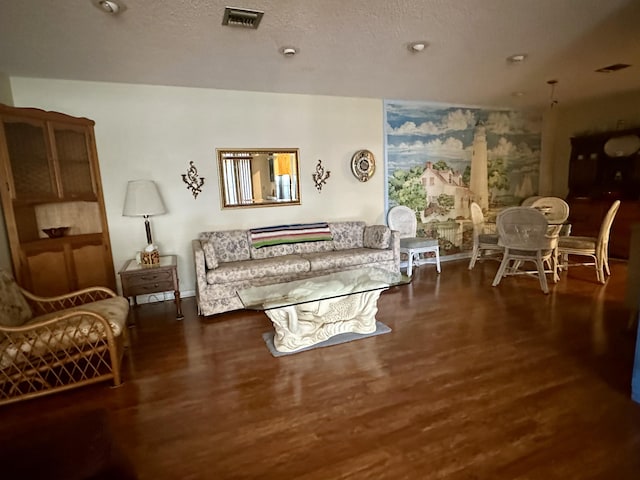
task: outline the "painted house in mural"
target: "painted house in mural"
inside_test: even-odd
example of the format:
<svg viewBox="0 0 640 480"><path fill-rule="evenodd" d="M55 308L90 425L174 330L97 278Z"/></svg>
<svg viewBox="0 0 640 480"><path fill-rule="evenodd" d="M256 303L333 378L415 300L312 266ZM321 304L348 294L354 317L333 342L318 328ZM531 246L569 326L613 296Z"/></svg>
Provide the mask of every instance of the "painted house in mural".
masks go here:
<svg viewBox="0 0 640 480"><path fill-rule="evenodd" d="M477 202L485 212L489 207L488 170L488 152L485 126L479 121L474 130L470 171L470 186L465 185L462 174L449 169L445 170L435 169L432 162L427 162L426 167L421 177L421 181L426 193L426 200L427 208L421 217L423 222L435 219L445 219L470 218L469 208L471 201ZM440 203L441 195L453 196L453 205L449 211L445 213L446 208ZM439 204L439 210L432 207Z"/></svg>
<svg viewBox="0 0 640 480"><path fill-rule="evenodd" d="M427 208L421 215L423 222L443 217L453 219L459 217L463 217L468 214L470 197L471 193L468 187L464 185L462 173L452 171L451 169L445 170L435 169L432 162L427 162L426 167L420 178L421 182L426 193L426 200ZM453 198L453 205L451 209L446 212L442 209L438 211L432 211L434 205L438 205L442 194Z"/></svg>

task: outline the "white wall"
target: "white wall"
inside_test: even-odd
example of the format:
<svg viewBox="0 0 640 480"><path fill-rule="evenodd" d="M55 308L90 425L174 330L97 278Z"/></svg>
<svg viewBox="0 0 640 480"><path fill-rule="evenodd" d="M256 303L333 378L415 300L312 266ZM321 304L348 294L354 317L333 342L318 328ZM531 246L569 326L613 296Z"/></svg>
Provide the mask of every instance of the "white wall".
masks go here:
<svg viewBox="0 0 640 480"><path fill-rule="evenodd" d="M146 243L142 219L121 216L127 180L144 178L157 181L169 214L151 218L153 236L162 253L176 253L179 257L179 273L182 293L193 293L195 282L190 242L200 231L326 220L363 220L368 223L384 223L383 100L369 99L227 91L220 90L23 78L11 77L14 105L58 111L95 120L96 139L115 266L116 271ZM228 147L239 148L295 147L300 149L300 183L302 204L298 206L221 210L215 149ZM359 149L371 149L377 161L377 171L369 182L361 183L350 172L350 158ZM206 178L202 193L195 200L180 176L187 171L190 160L194 162L200 175ZM320 194L316 190L312 178L318 159L332 174Z"/></svg>
<svg viewBox="0 0 640 480"><path fill-rule="evenodd" d="M13 100L10 79L6 74L0 72L0 103L8 105L13 105Z"/></svg>
<svg viewBox="0 0 640 480"><path fill-rule="evenodd" d="M568 194L568 174L571 149L570 138L582 134L616 130L622 121L623 128L640 127L640 90L629 93L599 98L578 104L560 107L555 127L553 157L553 194L564 197Z"/></svg>

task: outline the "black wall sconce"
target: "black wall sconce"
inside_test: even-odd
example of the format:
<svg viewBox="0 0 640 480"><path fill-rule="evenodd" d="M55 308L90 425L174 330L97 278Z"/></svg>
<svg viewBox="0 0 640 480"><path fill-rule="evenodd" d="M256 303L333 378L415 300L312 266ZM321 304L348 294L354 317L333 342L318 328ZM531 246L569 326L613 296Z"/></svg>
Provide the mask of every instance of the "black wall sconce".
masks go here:
<svg viewBox="0 0 640 480"><path fill-rule="evenodd" d="M192 192L194 199L198 197L196 196L202 191L201 189L204 184L205 179L202 177L198 177L198 172L195 166L193 161L190 161L190 166L186 174L182 174L183 182L187 184L187 188Z"/></svg>
<svg viewBox="0 0 640 480"><path fill-rule="evenodd" d="M315 186L320 194L322 187L326 184L326 180L330 177L330 171L326 170L322 167L321 160L318 160L318 163L316 167L316 171L312 175L313 181L314 179Z"/></svg>

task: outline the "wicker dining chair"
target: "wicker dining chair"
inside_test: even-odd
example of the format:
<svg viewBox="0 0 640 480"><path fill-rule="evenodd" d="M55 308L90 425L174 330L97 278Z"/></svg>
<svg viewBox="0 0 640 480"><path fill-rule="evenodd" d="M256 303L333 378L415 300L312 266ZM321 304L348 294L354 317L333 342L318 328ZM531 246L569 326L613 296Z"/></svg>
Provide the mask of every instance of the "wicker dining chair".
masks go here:
<svg viewBox="0 0 640 480"><path fill-rule="evenodd" d="M572 236L560 237L558 244L558 250L562 260L562 269L566 269L569 265L568 260L569 255L587 256L593 258L594 262L578 263L574 263L570 266L595 266L597 279L599 283L605 284L606 275L610 275L610 270L608 260L608 246L610 234L610 230L621 202L616 199L607 212L601 224L598 237L582 236Z"/></svg>
<svg viewBox="0 0 640 480"><path fill-rule="evenodd" d="M540 196L531 196L526 198L521 202L521 206L525 206L529 207L532 206L533 203L540 198L543 198Z"/></svg>
<svg viewBox="0 0 640 480"><path fill-rule="evenodd" d="M545 262L550 264L554 282L558 282L557 265L557 247L559 227L554 229L549 233L548 222L544 215L539 211L529 207L511 207L499 212L497 219L497 229L499 237L499 245L504 247L503 258L492 285L496 287L504 276L520 273L532 273L517 271L517 266L526 262L534 262L537 268L536 272L542 289L545 294L550 293L546 277Z"/></svg>
<svg viewBox="0 0 640 480"><path fill-rule="evenodd" d="M387 223L390 228L399 232L400 236L400 252L404 253L408 256L406 272L408 276L412 276L412 272L414 257L418 262L420 253L434 252L435 256L435 260L437 272L441 272L438 240L421 237L417 237L417 220L415 212L411 209L405 206L394 206L389 211L387 215Z"/></svg>
<svg viewBox="0 0 640 480"><path fill-rule="evenodd" d="M540 197L533 202L530 206L533 208L538 209L544 214L549 224L562 224L566 222L569 216L569 206L567 202L558 197Z"/></svg>
<svg viewBox="0 0 640 480"><path fill-rule="evenodd" d="M473 269L477 260L483 256L483 252L491 251L496 252L503 252L503 247L498 245L498 233L486 233L485 219L480 205L473 201L470 206L471 217L473 224L473 246L471 258L468 266L469 270Z"/></svg>

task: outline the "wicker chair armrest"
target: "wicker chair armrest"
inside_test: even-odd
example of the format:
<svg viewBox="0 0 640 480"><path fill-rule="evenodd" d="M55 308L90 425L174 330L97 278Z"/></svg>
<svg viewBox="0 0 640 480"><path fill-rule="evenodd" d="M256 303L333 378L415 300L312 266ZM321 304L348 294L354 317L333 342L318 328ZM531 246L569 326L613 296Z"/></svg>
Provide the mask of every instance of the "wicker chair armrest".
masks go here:
<svg viewBox="0 0 640 480"><path fill-rule="evenodd" d="M6 376L18 370L38 368L49 368L45 365L63 363L76 356L83 356L78 352L96 352L101 348L107 348L111 351L116 351L116 336L109 322L101 315L95 312L80 310L62 312L57 316L34 323L30 323L16 327L0 327L0 368Z"/></svg>
<svg viewBox="0 0 640 480"><path fill-rule="evenodd" d="M116 297L118 295L110 289L103 287L91 287L55 297L43 297L37 296L21 288L21 292L31 307L35 316L58 311L110 298Z"/></svg>
<svg viewBox="0 0 640 480"><path fill-rule="evenodd" d="M107 332L112 332L109 321L104 316L97 313L85 310L77 309L70 311L60 311L60 314L50 318L37 322L30 322L20 326L11 327L0 325L0 331L5 332L26 333L24 332L36 331L44 327L50 328L55 326L55 324L64 322L71 323L74 321L78 321L87 320L92 323L101 324Z"/></svg>

